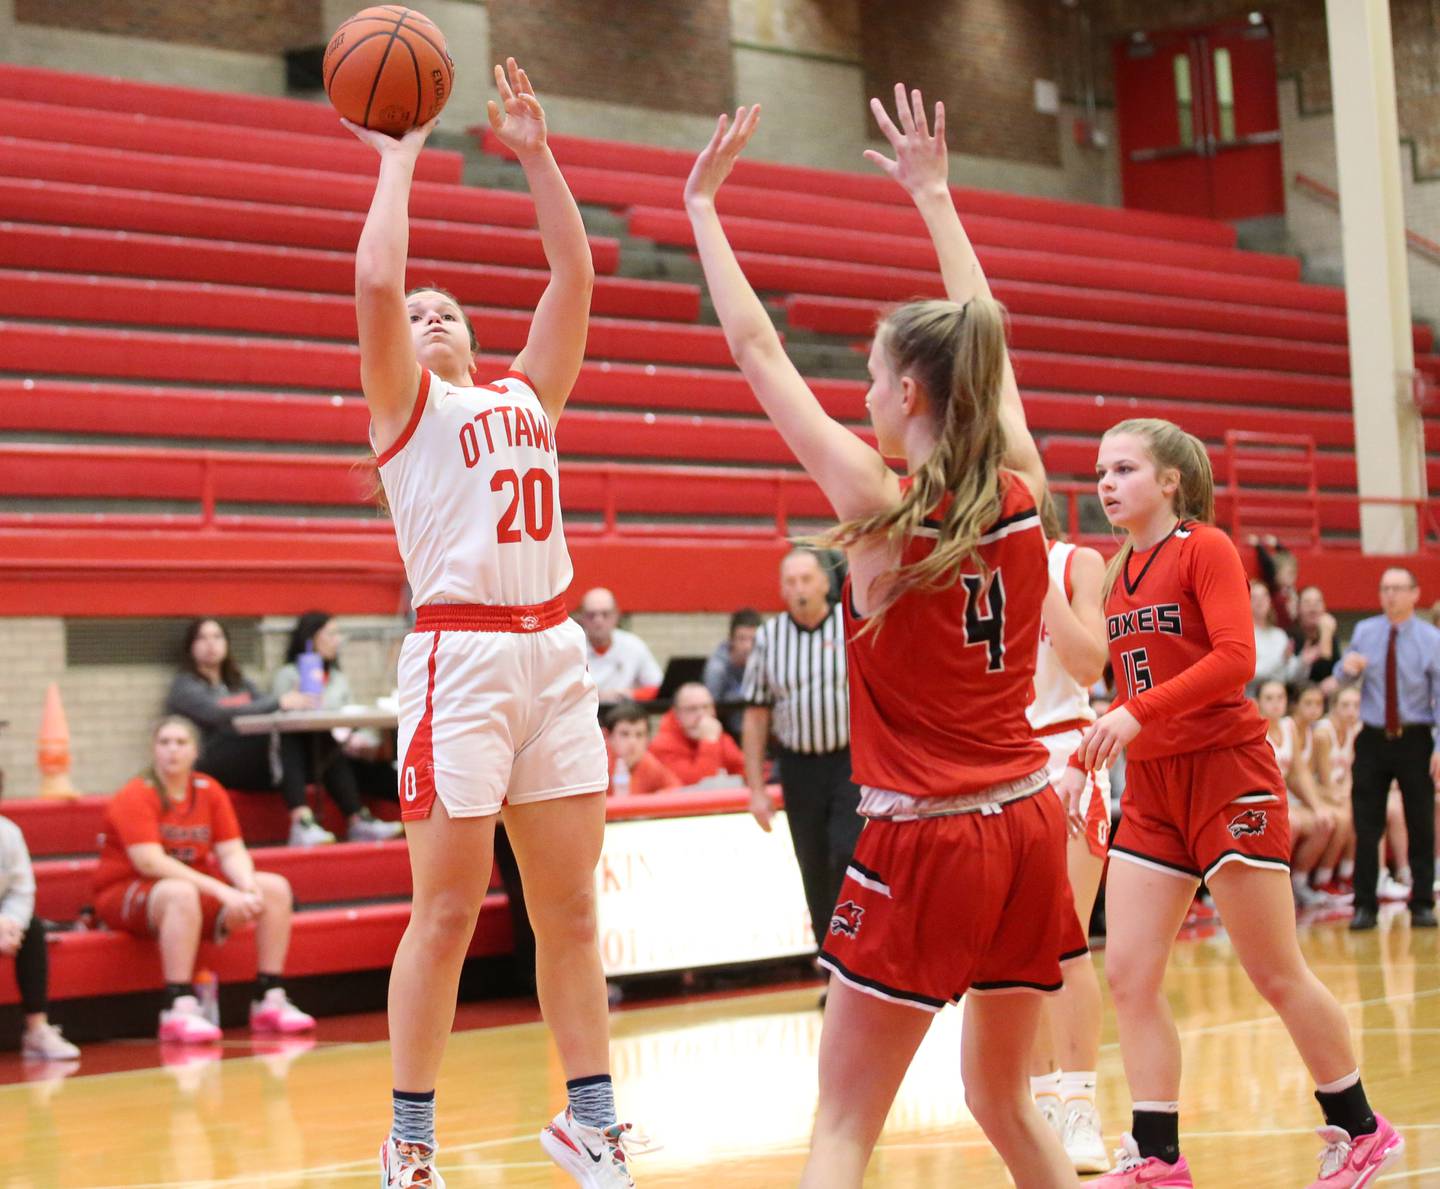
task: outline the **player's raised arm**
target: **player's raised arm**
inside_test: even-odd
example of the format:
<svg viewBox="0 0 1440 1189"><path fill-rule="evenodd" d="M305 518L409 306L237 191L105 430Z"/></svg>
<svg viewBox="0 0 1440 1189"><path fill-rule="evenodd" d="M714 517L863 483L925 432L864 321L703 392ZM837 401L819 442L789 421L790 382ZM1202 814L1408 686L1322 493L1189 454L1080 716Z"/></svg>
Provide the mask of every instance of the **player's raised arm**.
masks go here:
<svg viewBox="0 0 1440 1189"><path fill-rule="evenodd" d="M526 344L512 366L529 378L552 424L560 418L583 362L594 279L594 264L580 211L547 144L547 127L544 113L526 72L511 58L494 69L499 101L489 100L487 107L491 127L502 142L516 154L527 180L536 209L537 223L551 277L533 316Z"/></svg>
<svg viewBox="0 0 1440 1189"><path fill-rule="evenodd" d="M742 271L725 234L715 206L715 196L759 122L759 106L737 109L733 123L723 114L709 143L698 157L685 186L685 201L710 294L733 357L763 408L803 467L820 487L842 520L868 515L892 505L899 496L898 482L880 454L827 414L784 351L771 320Z"/></svg>
<svg viewBox="0 0 1440 1189"><path fill-rule="evenodd" d="M419 373L405 300L405 279L408 250L408 203L416 160L436 121L411 130L399 139L341 120L350 131L380 154L380 168L374 196L356 251L356 307L361 357L361 384L372 418L376 448L382 451L398 437L407 422L418 393Z"/></svg>
<svg viewBox="0 0 1440 1189"><path fill-rule="evenodd" d="M975 297L992 298L991 290L977 256L955 209L948 182L944 103L936 102L933 134L929 128L922 95L918 89L908 92L903 84L895 84L897 126L878 99L871 98L871 107L879 128L897 154L893 160L872 149L863 154L909 193L925 222L937 254L948 299L962 305ZM1023 476L1038 499L1044 488L1044 468L1039 452L1028 427L1008 351L1004 361L1001 414L1007 441L1005 465Z"/></svg>

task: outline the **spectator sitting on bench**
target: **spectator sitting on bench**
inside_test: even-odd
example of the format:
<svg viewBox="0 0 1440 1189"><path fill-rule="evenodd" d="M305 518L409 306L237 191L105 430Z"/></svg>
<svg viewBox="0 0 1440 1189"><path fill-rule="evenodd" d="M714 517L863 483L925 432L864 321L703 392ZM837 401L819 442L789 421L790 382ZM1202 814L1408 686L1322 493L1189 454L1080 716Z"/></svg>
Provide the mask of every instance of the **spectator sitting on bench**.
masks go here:
<svg viewBox="0 0 1440 1189"><path fill-rule="evenodd" d="M220 1030L205 1019L191 985L201 938L222 942L230 933L254 924L259 972L249 1017L252 1033L288 1034L313 1029L314 1020L289 1002L282 980L293 915L292 889L283 875L255 870L225 790L211 778L195 773L199 737L195 725L180 716L163 718L152 734L152 767L125 785L107 805L94 887L96 916L110 928L158 940L169 1005L159 1015L159 1040L193 1044L220 1039Z"/></svg>
<svg viewBox="0 0 1440 1189"><path fill-rule="evenodd" d="M671 710L663 718L648 753L670 769L683 784L692 785L724 771L737 776L744 776L744 759L739 747L724 731L716 716L713 698L703 684L693 682L682 685L676 692Z"/></svg>
<svg viewBox="0 0 1440 1189"><path fill-rule="evenodd" d="M577 617L587 639L587 665L601 704L606 705L637 697L651 696L662 680L662 671L649 647L638 635L618 627L620 613L614 593L605 588L592 588L582 598Z"/></svg>
<svg viewBox="0 0 1440 1189"><path fill-rule="evenodd" d="M165 713L184 717L199 726L201 739L197 768L223 785L238 790L283 790L291 814L290 845L309 845L333 842L335 836L320 826L306 802L304 770L295 770L300 755L293 746L272 752L271 735L240 735L231 724L235 716L315 708L316 699L294 690L278 698L263 695L255 685L243 676L231 655L228 636L223 626L212 617L193 620L186 632L180 670L174 678L166 700Z"/></svg>
<svg viewBox="0 0 1440 1189"><path fill-rule="evenodd" d="M634 702L621 702L605 715L611 764L611 781L608 794L646 794L679 787L683 783L675 774L647 750L650 743L650 730L648 714Z"/></svg>
<svg viewBox="0 0 1440 1189"><path fill-rule="evenodd" d="M21 1048L24 1058L36 1060L69 1061L79 1058L79 1051L48 1019L48 962L45 923L34 916L36 883L27 846L20 828L7 818L0 817L0 957L13 958L15 979L20 991L25 1024Z"/></svg>
<svg viewBox="0 0 1440 1189"><path fill-rule="evenodd" d="M304 803L306 786L312 781L321 780L346 817L348 841L384 841L398 837L404 829L399 821L378 821L363 804L362 793L397 799L397 777L393 765L376 758L378 750L353 731L343 747L329 730L281 733L282 784L288 804ZM271 689L278 701L301 688L300 655L313 650L323 665L323 687L318 696L320 709L340 711L353 702L350 685L339 664L338 652L343 636L333 617L325 611L309 611L299 616L287 644L286 663L275 673Z"/></svg>
<svg viewBox="0 0 1440 1189"><path fill-rule="evenodd" d="M718 645L705 664L703 682L717 704L734 704L743 702L743 682L747 665L762 619L758 612L751 608L742 608L732 614L727 638ZM744 711L744 706L739 706L725 715L723 723L727 731L736 739L740 737Z"/></svg>

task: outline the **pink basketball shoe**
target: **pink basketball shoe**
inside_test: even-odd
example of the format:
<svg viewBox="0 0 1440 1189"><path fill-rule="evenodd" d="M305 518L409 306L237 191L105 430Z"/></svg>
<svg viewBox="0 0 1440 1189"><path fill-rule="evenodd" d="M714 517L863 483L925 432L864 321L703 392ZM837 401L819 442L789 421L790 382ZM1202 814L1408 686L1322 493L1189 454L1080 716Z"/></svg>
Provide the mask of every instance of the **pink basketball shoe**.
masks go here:
<svg viewBox="0 0 1440 1189"><path fill-rule="evenodd" d="M1320 1156L1320 1173L1309 1189L1359 1189L1372 1183L1390 1161L1403 1151L1404 1141L1388 1122L1376 1114L1377 1129L1374 1133L1354 1139L1341 1127L1323 1126L1317 1132L1326 1145Z"/></svg>
<svg viewBox="0 0 1440 1189"><path fill-rule="evenodd" d="M1121 1147L1115 1153L1116 1167L1110 1172L1088 1182L1086 1186L1103 1186L1107 1189L1130 1189L1137 1186L1146 1189L1193 1189L1193 1183L1187 1161L1183 1155L1173 1165L1152 1157L1142 1157L1131 1134L1124 1133Z"/></svg>
<svg viewBox="0 0 1440 1189"><path fill-rule="evenodd" d="M294 1006L289 1000L283 987L275 987L266 992L262 1000L252 1002L250 1006L250 1027L253 1033L290 1034L314 1030L315 1019Z"/></svg>
<svg viewBox="0 0 1440 1189"><path fill-rule="evenodd" d="M197 999L192 995L178 997L170 1007L160 1012L158 1036L160 1041L181 1044L202 1044L217 1041L222 1037L221 1030L206 1019L202 1013Z"/></svg>

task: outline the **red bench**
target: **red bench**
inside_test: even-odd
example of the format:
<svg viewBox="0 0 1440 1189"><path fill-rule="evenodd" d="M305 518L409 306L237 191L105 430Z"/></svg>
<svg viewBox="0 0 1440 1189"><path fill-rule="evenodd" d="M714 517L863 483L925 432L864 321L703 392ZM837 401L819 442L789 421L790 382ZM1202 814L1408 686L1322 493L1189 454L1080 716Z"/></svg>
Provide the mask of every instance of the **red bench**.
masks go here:
<svg viewBox="0 0 1440 1189"><path fill-rule="evenodd" d="M0 269L0 315L74 322L96 322L287 335L302 331L307 337L356 341L353 297L182 281L151 281L90 275ZM649 362L730 366L731 354L719 327L597 317L590 319L587 353L593 359L620 359ZM529 311L466 306L477 335L486 352L518 351L525 345L532 317Z"/></svg>
<svg viewBox="0 0 1440 1189"><path fill-rule="evenodd" d="M305 167L281 167L267 164L211 160L198 169L193 161L151 153L106 149L0 136L0 175L86 185L99 185L193 196L363 212L368 211L374 191L374 178ZM535 226L534 202L524 193L416 179L412 185L409 207L411 217L526 227Z"/></svg>
<svg viewBox="0 0 1440 1189"><path fill-rule="evenodd" d="M1191 299L1204 299L1252 306L1344 315L1344 290L1262 278L1232 276L1186 269L1090 259L1057 257L1045 253L983 248L979 254L998 296L999 283L1019 281ZM752 285L763 292L866 298L884 301L904 301L919 297L945 297L939 273L740 251L735 254Z"/></svg>
<svg viewBox="0 0 1440 1189"><path fill-rule="evenodd" d="M268 246L157 235L0 222L0 267L272 287L299 291L351 294L354 288L354 253ZM547 271L416 259L410 260L406 285L438 284L452 291L462 302L533 309L550 279ZM699 291L695 285L599 276L593 290L592 309L595 314L693 322L699 312Z"/></svg>
<svg viewBox="0 0 1440 1189"><path fill-rule="evenodd" d="M236 201L27 179L0 178L0 219L30 223L183 236L209 240L227 239L239 242L353 252L365 221L362 213ZM531 229L410 219L410 252L417 257L533 268L547 267L540 233ZM589 244L597 273L612 274L618 265L619 245L613 238L592 237Z"/></svg>
<svg viewBox="0 0 1440 1189"><path fill-rule="evenodd" d="M912 268L936 268L936 261L928 232L918 212L892 207L840 211L844 224L818 227L813 221L816 198L771 195L759 214L751 218L731 214L732 200L727 189L721 200L727 237L736 249ZM974 215L965 221L967 235L988 261L1004 248L1052 253L1057 256L1139 262L1290 281L1300 280L1299 261L1292 257L1247 253L1193 244L1141 239L1129 235ZM688 216L683 209L640 206L629 209L627 223L630 234L667 244L691 247L694 241Z"/></svg>
<svg viewBox="0 0 1440 1189"><path fill-rule="evenodd" d="M358 388L358 348L325 343L82 328L0 322L0 370L24 373L70 374L81 351L86 373L105 377L354 391ZM1282 405L1313 409L1348 409L1350 389L1346 380L1263 371L1143 362L1022 351L1013 353L1017 375L1026 388L1191 399L1210 402ZM755 408L748 384L737 372L621 363L586 363L575 388L578 402L650 409L747 410ZM866 389L859 381L814 380L810 385L827 407L840 397L852 404ZM482 366L503 371L508 359L486 357Z"/></svg>
<svg viewBox="0 0 1440 1189"><path fill-rule="evenodd" d="M1221 221L1087 204L966 187L951 186L958 207L964 215L984 215L1077 227L1089 227L1126 235L1232 247L1236 241L1235 228ZM892 182L869 171L846 172L742 158L734 169L734 187L839 197L863 202L908 207L911 199ZM688 150L551 133L549 143L568 175L578 167L613 171L615 162L623 162L627 171L675 179L685 179L701 146ZM488 126L478 125L469 129L487 153L511 156Z"/></svg>
<svg viewBox="0 0 1440 1189"><path fill-rule="evenodd" d="M326 102L219 92L200 88L142 82L100 75L0 63L0 92L12 99L123 113L137 113L171 119L192 120L202 112L207 123L243 128L293 132L327 136L346 142L354 139L340 124L334 111ZM457 181L461 154L440 150L427 150L438 162L445 162Z"/></svg>
<svg viewBox="0 0 1440 1189"><path fill-rule="evenodd" d="M249 128L133 112L109 111L13 98L0 78L0 134L61 143L136 151L184 159L191 169L204 169L215 159L260 163L284 168L321 169L376 176L380 156L347 132L344 139L330 134L317 135L263 126ZM458 153L427 148L417 163L417 177L459 182Z"/></svg>

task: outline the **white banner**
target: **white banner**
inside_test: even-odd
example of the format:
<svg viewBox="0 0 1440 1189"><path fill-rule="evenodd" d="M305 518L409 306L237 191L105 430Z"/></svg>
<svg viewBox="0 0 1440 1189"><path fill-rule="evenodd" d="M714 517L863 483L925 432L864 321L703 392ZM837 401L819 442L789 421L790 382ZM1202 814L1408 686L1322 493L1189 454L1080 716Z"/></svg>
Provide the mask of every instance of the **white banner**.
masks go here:
<svg viewBox="0 0 1440 1189"><path fill-rule="evenodd" d="M776 814L767 835L747 812L609 823L596 879L601 953L606 976L690 969L813 953L815 948L798 868L783 811Z"/></svg>

